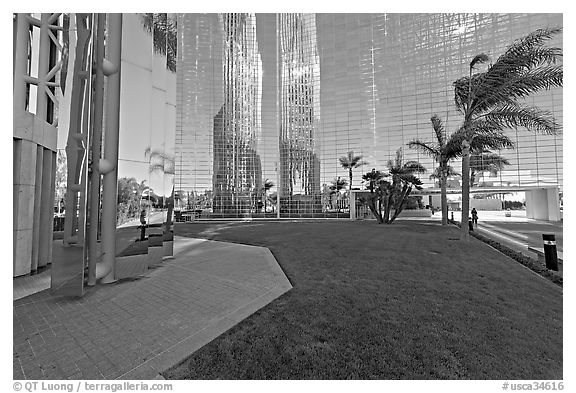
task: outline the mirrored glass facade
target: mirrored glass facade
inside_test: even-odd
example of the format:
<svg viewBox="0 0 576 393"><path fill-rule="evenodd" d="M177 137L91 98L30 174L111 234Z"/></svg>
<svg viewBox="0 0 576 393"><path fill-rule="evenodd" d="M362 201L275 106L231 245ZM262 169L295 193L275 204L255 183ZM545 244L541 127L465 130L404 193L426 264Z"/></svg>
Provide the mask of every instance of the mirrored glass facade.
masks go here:
<svg viewBox="0 0 576 393"><path fill-rule="evenodd" d="M430 117L437 113L444 121L448 132L454 132L463 121L453 102L452 82L468 73L469 60L482 51L495 60L513 40L541 27L563 26L562 14L179 14L176 98L176 172L177 208L192 210L200 217L346 217L346 192L330 192L337 177L348 180L348 173L337 160L351 150L369 163L353 171L352 188L361 188L361 175L373 168L382 169L400 147L406 160L419 160L431 173L436 165L430 158L406 147L411 139L434 140ZM522 130L507 130L508 135L516 142L517 149L497 152L511 162L496 175L477 174L478 184L527 187L557 185L562 189L562 134L551 136L538 135ZM529 103L551 111L562 125L562 89L554 89L532 96ZM423 175L424 187L434 187L434 181ZM551 41L551 45L562 46L562 35ZM459 161L452 164L459 172Z"/></svg>

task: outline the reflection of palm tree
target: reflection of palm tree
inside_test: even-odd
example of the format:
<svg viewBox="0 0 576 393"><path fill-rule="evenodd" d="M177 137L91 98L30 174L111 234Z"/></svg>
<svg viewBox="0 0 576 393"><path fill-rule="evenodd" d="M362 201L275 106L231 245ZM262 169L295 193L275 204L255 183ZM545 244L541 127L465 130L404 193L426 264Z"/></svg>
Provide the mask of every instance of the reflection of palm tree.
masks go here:
<svg viewBox="0 0 576 393"><path fill-rule="evenodd" d="M338 203L338 198L340 195L340 191L344 189L345 189L348 184L347 180L340 177L338 177L333 180L329 186L331 196L332 195L336 194L336 202L338 211L340 211L340 207Z"/></svg>
<svg viewBox="0 0 576 393"><path fill-rule="evenodd" d="M268 196L267 194L270 189L276 185L270 180L269 179L265 179L263 184L262 187L262 191L264 195L263 202L264 200L264 213L266 213L267 201Z"/></svg>
<svg viewBox="0 0 576 393"><path fill-rule="evenodd" d="M340 157L339 160L341 166L349 171L349 180L350 190L352 187L353 173L353 169L360 167L367 164L367 162L362 160L363 156L361 155L355 156L353 151L349 151L346 156Z"/></svg>
<svg viewBox="0 0 576 393"><path fill-rule="evenodd" d="M463 124L459 132L463 135L462 174L462 210L469 211L469 191L470 187L469 172L471 145L478 134L491 135L501 133L503 129L522 127L530 130L547 134L556 134L561 127L554 119L551 113L534 106L521 105L518 101L528 97L540 90L563 86L563 69L560 63L562 56L562 48L543 46L547 41L561 32L562 28L547 28L537 30L523 38L516 41L483 73L472 74L475 65L487 62L489 58L484 54L476 55L469 64L469 76L463 77L453 83L455 91L455 104L464 117ZM468 239L468 214L462 214L461 229L461 239Z"/></svg>
<svg viewBox="0 0 576 393"><path fill-rule="evenodd" d="M183 200L184 200L186 196L186 192L183 190L176 190L178 191L174 191L174 201L175 205L180 206L182 201Z"/></svg>
<svg viewBox="0 0 576 393"><path fill-rule="evenodd" d="M134 178L123 177L118 179L117 188L118 186L117 199L117 220L119 225L137 217L140 211L140 208L142 196L146 188L144 181L139 182Z"/></svg>
<svg viewBox="0 0 576 393"><path fill-rule="evenodd" d="M470 154L470 187L473 187L475 182L477 173L488 172L493 175L497 175L506 165L510 165L510 162L505 158L488 150L483 151Z"/></svg>
<svg viewBox="0 0 576 393"><path fill-rule="evenodd" d="M167 60L166 68L172 72L176 72L177 28L176 21L168 16L166 13L146 13L140 15L141 22L143 27L148 33L152 35L154 51L167 57Z"/></svg>
<svg viewBox="0 0 576 393"><path fill-rule="evenodd" d="M160 172L166 175L174 175L175 171L175 162L174 157L162 151L153 150L148 146L145 151L145 157L147 157L149 161L149 173ZM169 233L172 225L172 215L174 207L174 185L172 185L171 195L168 199L168 206L166 224L166 233Z"/></svg>
<svg viewBox="0 0 576 393"><path fill-rule="evenodd" d="M460 176L460 173L455 170L451 165L448 165L446 171L447 175L447 179L449 177ZM440 180L441 175L441 171L440 167L436 167L434 171L429 177L430 180Z"/></svg>

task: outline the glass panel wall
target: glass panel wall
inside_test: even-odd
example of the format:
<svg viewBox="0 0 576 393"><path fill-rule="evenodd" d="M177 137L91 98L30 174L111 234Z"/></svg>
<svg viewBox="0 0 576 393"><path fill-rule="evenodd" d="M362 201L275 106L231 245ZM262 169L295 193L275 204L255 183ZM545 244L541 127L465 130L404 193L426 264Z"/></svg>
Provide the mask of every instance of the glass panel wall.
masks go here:
<svg viewBox="0 0 576 393"><path fill-rule="evenodd" d="M538 28L549 26L562 26L562 14L178 14L178 46L176 82L175 200L178 219L184 221L200 218L289 217L348 217L347 189L362 188L361 175L373 168L383 170L399 148L403 148L404 160L419 160L430 172L421 177L426 187L434 187L436 182L428 177L436 165L430 158L407 148L406 143L415 138L432 141L435 137L429 120L434 113L443 118L448 133L460 127L463 118L454 107L452 82L467 74L470 59L479 52L487 53L494 61L512 41ZM516 143L517 149L497 152L511 162L495 175L477 173L477 184L488 186L533 186L558 185L562 191L562 135L549 136L537 135L520 129L505 131ZM562 89L553 89L532 97L528 102L552 111L558 122L562 124ZM353 170L351 185L349 172L338 160L350 152L368 163ZM561 34L550 44L562 46ZM452 164L459 172L459 161Z"/></svg>

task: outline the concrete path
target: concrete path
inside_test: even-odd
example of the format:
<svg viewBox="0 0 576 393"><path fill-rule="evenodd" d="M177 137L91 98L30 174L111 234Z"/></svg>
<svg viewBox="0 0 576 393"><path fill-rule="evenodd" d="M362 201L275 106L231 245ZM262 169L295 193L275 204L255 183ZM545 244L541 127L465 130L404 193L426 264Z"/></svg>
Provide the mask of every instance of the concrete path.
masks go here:
<svg viewBox="0 0 576 393"><path fill-rule="evenodd" d="M504 211L479 211L479 222L476 230L480 233L501 243L516 251L533 258L537 258L536 254L528 249L529 247L538 248L543 248L542 233L556 234L558 256L562 259L563 251L563 223L537 220L526 218L525 211L511 211L511 217L506 217ZM460 212L455 212L454 215L455 220L460 221Z"/></svg>
<svg viewBox="0 0 576 393"><path fill-rule="evenodd" d="M176 364L213 339L287 291L292 287L269 250L265 248L213 241L176 237L174 259L166 261L158 268L137 279L122 281L114 284L89 288L83 298L67 298L53 296L46 290L14 301L13 316L14 336L13 379L160 379L159 373Z"/></svg>

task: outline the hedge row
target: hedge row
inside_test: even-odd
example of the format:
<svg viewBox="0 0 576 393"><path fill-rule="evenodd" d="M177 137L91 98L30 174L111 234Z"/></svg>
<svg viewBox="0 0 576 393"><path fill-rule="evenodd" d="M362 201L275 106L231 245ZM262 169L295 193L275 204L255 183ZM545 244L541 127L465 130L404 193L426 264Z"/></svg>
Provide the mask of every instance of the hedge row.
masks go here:
<svg viewBox="0 0 576 393"><path fill-rule="evenodd" d="M557 285L563 287L563 277L561 273L547 269L546 266L541 263L536 259L529 257L506 246L498 242L479 233L472 231L470 235L491 246L505 255L510 257L526 267ZM460 224L454 221L450 220L448 221L460 228Z"/></svg>

